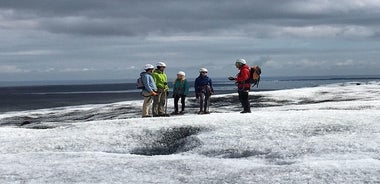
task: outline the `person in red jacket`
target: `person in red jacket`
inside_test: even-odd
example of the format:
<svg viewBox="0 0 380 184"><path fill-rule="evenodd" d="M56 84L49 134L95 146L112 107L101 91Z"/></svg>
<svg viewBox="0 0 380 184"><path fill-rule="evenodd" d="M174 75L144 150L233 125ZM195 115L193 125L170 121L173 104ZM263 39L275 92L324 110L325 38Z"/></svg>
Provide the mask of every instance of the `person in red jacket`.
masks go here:
<svg viewBox="0 0 380 184"><path fill-rule="evenodd" d="M244 110L240 112L243 113L251 113L250 106L249 97L249 93L251 85L248 81L248 80L250 76L250 69L245 60L243 59L237 59L235 63L236 68L239 69L240 72L237 74L235 78L233 77L229 77L230 80L235 80L238 88L239 100L241 102L243 109Z"/></svg>

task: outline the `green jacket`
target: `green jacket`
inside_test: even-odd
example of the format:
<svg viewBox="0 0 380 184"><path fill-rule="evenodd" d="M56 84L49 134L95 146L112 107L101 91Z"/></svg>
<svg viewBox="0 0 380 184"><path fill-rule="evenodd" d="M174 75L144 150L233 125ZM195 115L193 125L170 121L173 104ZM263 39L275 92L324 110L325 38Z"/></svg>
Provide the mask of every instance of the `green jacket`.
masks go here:
<svg viewBox="0 0 380 184"><path fill-rule="evenodd" d="M187 80L187 79L182 80L178 79L177 78L174 82L173 87L173 94L184 95L188 95L189 91L189 86Z"/></svg>
<svg viewBox="0 0 380 184"><path fill-rule="evenodd" d="M163 72L159 70L154 70L154 72L152 74L153 77L155 82L158 89L165 89L165 91L168 91L169 89L167 79L167 75Z"/></svg>

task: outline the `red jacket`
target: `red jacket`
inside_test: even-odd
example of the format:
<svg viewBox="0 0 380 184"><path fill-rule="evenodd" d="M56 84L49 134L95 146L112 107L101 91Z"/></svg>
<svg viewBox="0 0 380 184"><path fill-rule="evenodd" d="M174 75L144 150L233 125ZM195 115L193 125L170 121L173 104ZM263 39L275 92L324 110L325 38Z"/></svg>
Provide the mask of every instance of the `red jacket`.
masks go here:
<svg viewBox="0 0 380 184"><path fill-rule="evenodd" d="M236 81L238 85L238 89L241 90L250 90L251 84L247 82L245 82L249 79L250 75L250 69L248 65L243 65L239 70L241 71L237 74L236 79Z"/></svg>

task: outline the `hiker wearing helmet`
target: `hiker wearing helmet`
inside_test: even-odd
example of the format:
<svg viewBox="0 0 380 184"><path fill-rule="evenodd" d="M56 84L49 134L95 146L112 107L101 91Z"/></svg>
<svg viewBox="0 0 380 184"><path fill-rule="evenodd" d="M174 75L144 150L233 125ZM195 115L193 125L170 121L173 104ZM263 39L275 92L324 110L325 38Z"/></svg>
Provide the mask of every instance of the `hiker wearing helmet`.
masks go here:
<svg viewBox="0 0 380 184"><path fill-rule="evenodd" d="M230 80L235 80L238 88L239 101L241 102L243 109L244 110L240 112L243 113L251 113L250 106L249 97L249 93L251 85L249 82L247 82L250 76L250 69L245 60L243 59L237 59L235 63L236 68L239 69L239 72L234 79L234 77L229 77Z"/></svg>
<svg viewBox="0 0 380 184"><path fill-rule="evenodd" d="M180 70L177 74L177 77L173 85L173 90L174 106L175 110L172 114L176 115L179 114L183 114L185 109L185 99L189 92L189 87L187 79L185 77L185 72L181 71ZM181 110L182 111L178 112L178 103L180 98L181 100Z"/></svg>
<svg viewBox="0 0 380 184"><path fill-rule="evenodd" d="M144 98L143 106L142 111L142 117L151 117L151 115L149 115L149 111L152 101L153 97L157 95L157 88L154 80L152 76L152 74L154 70L154 66L150 64L148 64L144 66L144 68L145 72L142 72L140 75L144 86L142 90L142 95Z"/></svg>
<svg viewBox="0 0 380 184"><path fill-rule="evenodd" d="M168 115L165 111L165 106L167 98L168 91L169 89L167 80L167 76L164 72L166 65L164 62L158 62L156 66L157 68L152 74L156 84L158 90L157 95L158 96L154 96L153 103L153 116L168 116Z"/></svg>
<svg viewBox="0 0 380 184"><path fill-rule="evenodd" d="M199 72L201 74L196 78L194 86L195 88L196 98L199 99L200 105L200 111L197 113L200 114L209 114L210 112L209 113L210 96L215 93L214 92L212 84L212 80L207 76L208 70L205 68L201 68Z"/></svg>

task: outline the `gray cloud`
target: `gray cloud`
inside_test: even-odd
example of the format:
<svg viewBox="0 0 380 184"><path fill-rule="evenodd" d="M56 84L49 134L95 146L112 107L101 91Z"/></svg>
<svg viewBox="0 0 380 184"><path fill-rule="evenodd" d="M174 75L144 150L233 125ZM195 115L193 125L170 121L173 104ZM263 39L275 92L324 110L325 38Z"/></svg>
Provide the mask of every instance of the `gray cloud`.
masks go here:
<svg viewBox="0 0 380 184"><path fill-rule="evenodd" d="M208 1L130 0L126 1L118 0L81 0L49 1L51 0L17 1L6 0L0 2L0 75L6 80L29 78L34 79L45 78L42 76L65 78L133 78L145 63L155 63L160 60L164 60L169 64L168 73L173 75L179 70L185 70L191 75L196 75L199 67L209 67L215 76L223 76L237 72L233 65L235 58L246 58L250 64L258 64L265 67L266 75L318 75L315 69L322 70L327 74L344 74L355 67L354 63L360 63L360 74L376 73L375 69L380 69L380 64L376 64L380 57L377 53L379 49L380 27L378 20L380 13L380 2L376 0L324 1L314 0L302 1L290 0L278 1L270 0L262 1L256 0L232 1L228 0ZM60 75L51 76L54 72Z"/></svg>
<svg viewBox="0 0 380 184"><path fill-rule="evenodd" d="M162 34L166 35L186 33L200 34L211 31L242 29L247 33L256 32L256 36L269 32L270 29L256 30L263 25L267 28L297 27L301 29L302 27L328 25L332 26L339 25L347 25L366 26L377 25L379 4L374 1L349 1L337 3L332 1L323 2L314 0L306 1L221 1L99 1L60 1L38 0L36 1L6 1L0 3L3 10L11 10L15 12L9 17L17 20L34 21L39 29L45 30L54 33L89 35L117 35L132 36L154 34ZM372 32L378 32L377 28ZM243 31L238 33L245 34Z"/></svg>

